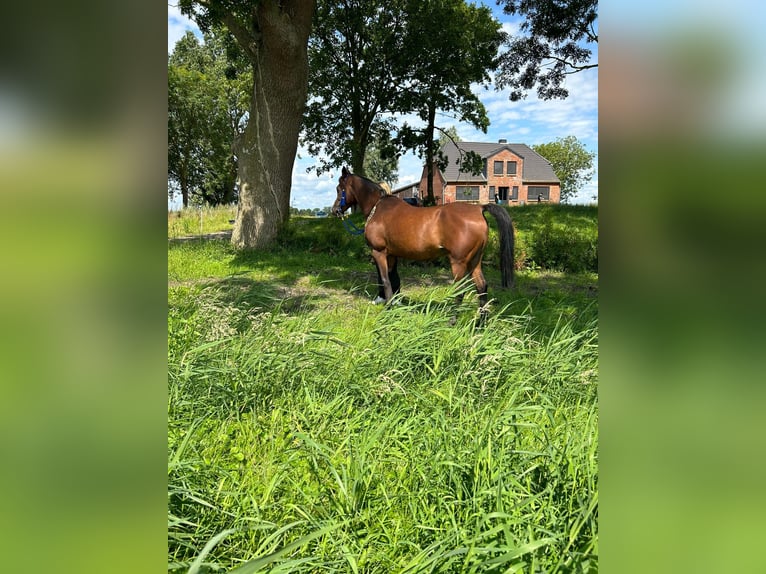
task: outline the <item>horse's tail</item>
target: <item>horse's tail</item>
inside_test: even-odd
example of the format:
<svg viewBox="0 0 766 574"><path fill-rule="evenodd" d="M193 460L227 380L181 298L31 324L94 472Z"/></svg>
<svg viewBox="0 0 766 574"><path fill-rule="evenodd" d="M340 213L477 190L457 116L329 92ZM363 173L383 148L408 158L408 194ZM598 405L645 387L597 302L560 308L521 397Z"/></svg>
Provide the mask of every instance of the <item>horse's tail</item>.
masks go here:
<svg viewBox="0 0 766 574"><path fill-rule="evenodd" d="M497 222L500 239L500 262L502 283L502 287L513 287L514 283L514 230L511 218L507 210L499 205L492 203L483 206L483 209L493 215Z"/></svg>

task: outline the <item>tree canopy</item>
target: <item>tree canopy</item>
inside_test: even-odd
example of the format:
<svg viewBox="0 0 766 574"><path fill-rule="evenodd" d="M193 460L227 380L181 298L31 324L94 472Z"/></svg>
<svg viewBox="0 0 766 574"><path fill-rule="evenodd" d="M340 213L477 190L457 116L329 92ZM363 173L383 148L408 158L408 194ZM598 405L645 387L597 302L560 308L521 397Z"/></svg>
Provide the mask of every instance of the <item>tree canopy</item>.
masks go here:
<svg viewBox="0 0 766 574"><path fill-rule="evenodd" d="M391 0L383 4L376 0L351 0L344 2L318 2L312 34L309 40L309 100L306 110L301 141L313 156L320 158L315 170L320 173L350 163L354 173L365 174L364 160L368 146L374 141L380 151L389 151L390 132L395 126L392 117L384 118L385 113L394 111L395 103L407 74L407 48L404 42L407 23L406 0Z"/></svg>
<svg viewBox="0 0 766 574"><path fill-rule="evenodd" d="M400 131L399 140L407 148L416 150L424 158L427 172L427 188L423 203L434 204L433 170L438 144L435 137L437 111L471 125L486 132L490 122L484 106L472 89L474 84L489 84L491 71L496 68L498 50L504 37L500 23L494 19L489 8L468 4L463 0L444 0L440 2L415 2L411 3L412 21L408 29L408 44L412 47L411 68L406 90L401 93L398 106L400 110L415 113L426 127L414 130L406 125Z"/></svg>
<svg viewBox="0 0 766 574"><path fill-rule="evenodd" d="M522 34L510 38L508 51L503 55L500 70L496 82L498 88L511 87L510 100L517 101L524 98L527 91L537 86L537 94L542 99L566 98L569 92L564 86L566 75L597 67L597 63L591 62L592 46L598 42L596 27L598 0L570 0L566 2L555 0L497 0L497 4L502 6L505 13L512 15L519 14L525 18L520 27Z"/></svg>
<svg viewBox="0 0 766 574"><path fill-rule="evenodd" d="M248 83L252 83L252 75L227 40L227 33L220 29L212 29L204 35L204 43L200 43L193 33L187 32L177 43L168 60L168 163L169 193L173 193L176 187L180 190L184 207L193 202L213 204L228 203L234 201L237 164L233 149L234 140L241 130L248 105L246 97Z"/></svg>
<svg viewBox="0 0 766 574"><path fill-rule="evenodd" d="M395 155L395 151L389 139L385 137L371 142L367 149L364 160L364 170L367 177L377 182L384 182L389 183L398 179L398 161Z"/></svg>
<svg viewBox="0 0 766 574"><path fill-rule="evenodd" d="M471 88L477 83L487 83L497 62L497 52L503 38L499 23L493 18L489 9L468 4L463 0L424 2L420 0L393 0L384 4L371 0L351 0L341 3L319 3L309 47L311 70L308 104L302 139L311 154L325 158L315 168L319 173L350 162L354 172L364 174L368 166L365 161L368 148L374 143L381 159L387 161L408 149L417 150L429 165L435 154L434 132L437 111L485 130L489 123L484 107ZM399 116L415 113L425 127L398 126L396 120Z"/></svg>
<svg viewBox="0 0 766 574"><path fill-rule="evenodd" d="M548 160L561 183L561 201L566 202L579 192L584 184L591 180L593 176L593 162L596 153L588 151L582 143L574 136L569 136L559 138L553 142L531 146L534 150Z"/></svg>

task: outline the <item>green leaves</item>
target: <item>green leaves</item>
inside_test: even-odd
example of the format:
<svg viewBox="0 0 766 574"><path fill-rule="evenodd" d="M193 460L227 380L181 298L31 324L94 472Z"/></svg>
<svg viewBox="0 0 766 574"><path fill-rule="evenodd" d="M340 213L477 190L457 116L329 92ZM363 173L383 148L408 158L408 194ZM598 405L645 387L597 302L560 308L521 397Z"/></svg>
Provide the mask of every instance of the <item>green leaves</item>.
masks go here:
<svg viewBox="0 0 766 574"><path fill-rule="evenodd" d="M584 184L591 180L593 173L593 163L596 154L587 150L583 144L573 135L559 138L556 141L532 146L532 148L550 162L554 172L561 182L561 201L563 202L577 194Z"/></svg>
<svg viewBox="0 0 766 574"><path fill-rule="evenodd" d="M320 173L350 162L355 172L362 173L368 148L374 143L388 157L392 156L390 133L400 131L394 138L398 151L413 149L433 157L434 114L437 109L486 131L489 121L485 108L471 90L471 84L488 82L490 73L497 65L497 51L503 38L499 23L493 18L489 9L457 0L442 2L425 2L414 0L398 0L382 4L369 0L360 0L352 3L319 3L309 47L310 66L309 99L305 117L302 141L313 155L325 155L316 168ZM412 128L396 126L395 117L416 113L427 125L413 138Z"/></svg>
<svg viewBox="0 0 766 574"><path fill-rule="evenodd" d="M568 92L564 86L565 75L575 72L597 67L597 63L591 63L591 45L599 42L596 27L598 0L576 0L565 2L553 0L497 0L507 14L518 14L524 17L521 27L522 34L510 38L508 44L509 49L503 54L497 83L500 88L512 87L510 98L514 102L524 98L527 91L536 87L540 99L567 98Z"/></svg>
<svg viewBox="0 0 766 574"><path fill-rule="evenodd" d="M189 31L177 44L168 60L168 177L173 189L181 191L185 207L188 203L224 204L233 202L237 166L233 150L233 142L242 129L242 122L249 104L248 94L252 89L252 74L248 65L236 49L227 32L219 27L206 34L203 44Z"/></svg>

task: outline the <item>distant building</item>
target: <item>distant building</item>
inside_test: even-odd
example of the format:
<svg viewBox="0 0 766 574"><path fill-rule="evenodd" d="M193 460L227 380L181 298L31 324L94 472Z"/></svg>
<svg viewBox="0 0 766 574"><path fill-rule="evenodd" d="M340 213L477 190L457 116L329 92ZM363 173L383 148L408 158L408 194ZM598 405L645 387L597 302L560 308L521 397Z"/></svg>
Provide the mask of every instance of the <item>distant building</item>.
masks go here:
<svg viewBox="0 0 766 574"><path fill-rule="evenodd" d="M560 203L560 182L548 161L525 144L510 144L502 138L498 143L458 142L457 146L450 141L441 152L448 158L448 165L442 173L435 165L433 189L437 204L457 202L467 202L485 204L491 202L513 205L532 203ZM459 171L460 151L465 152L473 151L484 159L484 171L478 175ZM417 197L421 202L427 193L427 171L424 166L420 182L398 188L395 192L401 197Z"/></svg>

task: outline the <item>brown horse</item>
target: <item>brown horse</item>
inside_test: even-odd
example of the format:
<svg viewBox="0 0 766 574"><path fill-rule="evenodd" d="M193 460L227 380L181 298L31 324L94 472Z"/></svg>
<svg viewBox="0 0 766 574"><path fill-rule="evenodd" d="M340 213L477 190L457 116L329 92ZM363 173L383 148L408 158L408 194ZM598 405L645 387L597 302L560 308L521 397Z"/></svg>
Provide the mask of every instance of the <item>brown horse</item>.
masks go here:
<svg viewBox="0 0 766 574"><path fill-rule="evenodd" d="M364 235L378 269L380 287L377 302L388 301L399 291L400 283L396 269L398 258L417 260L429 260L444 255L448 256L455 282L470 275L476 287L482 309L487 304L487 283L481 269L481 262L488 239L488 224L482 213L488 211L497 221L500 239L500 262L503 287L512 287L514 282L513 267L514 232L511 218L505 209L496 204L481 205L462 203L455 203L431 207L415 207L394 196L386 195L381 186L365 178L353 174L343 167L337 188L337 197L331 211L335 216L342 217L347 209L354 205L358 205L366 219Z"/></svg>

